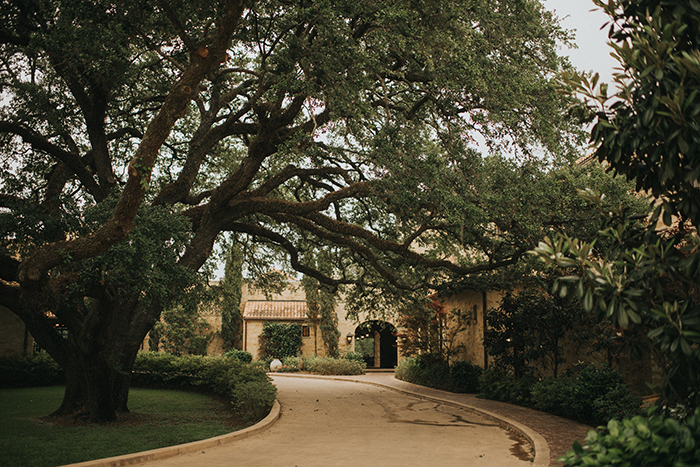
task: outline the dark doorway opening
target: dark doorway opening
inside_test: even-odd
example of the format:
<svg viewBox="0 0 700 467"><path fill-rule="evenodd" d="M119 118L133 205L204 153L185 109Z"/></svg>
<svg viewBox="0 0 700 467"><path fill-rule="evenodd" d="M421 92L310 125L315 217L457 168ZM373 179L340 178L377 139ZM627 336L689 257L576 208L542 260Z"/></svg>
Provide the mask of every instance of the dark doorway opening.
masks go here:
<svg viewBox="0 0 700 467"><path fill-rule="evenodd" d="M355 331L355 351L362 354L368 368L393 368L397 365L398 359L397 335L396 328L391 324L384 321L372 320L364 322L357 327Z"/></svg>

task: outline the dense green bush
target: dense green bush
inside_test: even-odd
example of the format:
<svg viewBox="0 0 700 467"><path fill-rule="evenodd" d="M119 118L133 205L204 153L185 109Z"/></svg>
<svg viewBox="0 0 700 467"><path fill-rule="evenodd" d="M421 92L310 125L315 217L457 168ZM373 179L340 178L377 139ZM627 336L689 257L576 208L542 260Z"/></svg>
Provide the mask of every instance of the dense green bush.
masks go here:
<svg viewBox="0 0 700 467"><path fill-rule="evenodd" d="M252 362L252 354L249 352L236 349L233 349L226 352L225 355L228 358L233 358L243 363L247 364Z"/></svg>
<svg viewBox="0 0 700 467"><path fill-rule="evenodd" d="M480 389L479 382L483 369L477 365L467 361L455 361L450 367L450 383L451 391L461 393L478 393Z"/></svg>
<svg viewBox="0 0 700 467"><path fill-rule="evenodd" d="M419 373L418 359L415 357L404 357L399 363L395 369L394 375L396 379L416 384L422 384L417 382Z"/></svg>
<svg viewBox="0 0 700 467"><path fill-rule="evenodd" d="M342 356L342 358L359 362L364 362L364 359L362 353L353 351L346 351Z"/></svg>
<svg viewBox="0 0 700 467"><path fill-rule="evenodd" d="M684 467L700 465L700 408L682 423L674 419L653 415L646 417L638 416L620 421L611 419L599 432L590 430L583 448L578 442L574 442L574 449L558 460L566 467L584 466L601 467L614 465L640 467Z"/></svg>
<svg viewBox="0 0 700 467"><path fill-rule="evenodd" d="M561 376L556 378L552 377L545 378L532 386L531 391L532 404L537 409L549 413L571 419L575 419L576 414L575 409L571 402L574 398L574 393L575 379L571 376Z"/></svg>
<svg viewBox="0 0 700 467"><path fill-rule="evenodd" d="M442 355L434 354L424 354L417 357L419 372L417 376L426 382L427 386L441 389L445 389L449 388L450 380L450 369L449 365Z"/></svg>
<svg viewBox="0 0 700 467"><path fill-rule="evenodd" d="M523 406L531 406L531 390L534 380L530 377L524 377L516 379L509 373L504 370L494 366L484 371L479 380L481 392L478 396L488 399L510 403Z"/></svg>
<svg viewBox="0 0 700 467"><path fill-rule="evenodd" d="M233 408L242 417L250 421L262 418L270 411L276 396L276 389L264 372L253 366L244 364L235 358L195 356L175 356L165 353L141 352L135 361L132 383L160 387L194 388L226 397L230 400Z"/></svg>
<svg viewBox="0 0 700 467"><path fill-rule="evenodd" d="M276 371L285 372L296 372L301 371L304 367L304 362L302 357L286 357L282 359L282 367Z"/></svg>
<svg viewBox="0 0 700 467"><path fill-rule="evenodd" d="M31 355L23 356L16 354L8 356L0 357L0 387L4 388L17 387L26 387L45 386L61 384L65 382L64 372L54 360L47 353L42 351Z"/></svg>
<svg viewBox="0 0 700 467"><path fill-rule="evenodd" d="M312 373L324 375L356 375L363 374L366 367L366 363L342 358L320 357L308 357L303 359L303 366L304 370Z"/></svg>
<svg viewBox="0 0 700 467"><path fill-rule="evenodd" d="M607 423L612 418L620 419L624 417L631 417L640 413L641 398L631 392L619 373L607 367L599 369L592 365L586 365L580 369L577 375L557 378L547 378L534 384L532 388L532 405L537 409L594 426Z"/></svg>
<svg viewBox="0 0 700 467"><path fill-rule="evenodd" d="M483 370L479 367L469 362L460 361L453 363L450 367L445 360L432 354L427 354L416 357L408 357L401 360L395 371L395 377L401 380L421 385L454 392L467 393L476 393L479 389L479 378Z"/></svg>
<svg viewBox="0 0 700 467"><path fill-rule="evenodd" d="M448 390L450 383L450 368L446 361L439 356L431 354L426 354L415 357L403 358L395 370L395 378L412 383L439 389Z"/></svg>

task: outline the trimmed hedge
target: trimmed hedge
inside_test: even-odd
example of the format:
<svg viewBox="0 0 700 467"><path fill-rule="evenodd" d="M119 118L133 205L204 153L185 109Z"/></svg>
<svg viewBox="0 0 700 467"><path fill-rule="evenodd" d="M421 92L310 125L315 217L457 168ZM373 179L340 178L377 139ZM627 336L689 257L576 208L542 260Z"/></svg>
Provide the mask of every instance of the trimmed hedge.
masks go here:
<svg viewBox="0 0 700 467"><path fill-rule="evenodd" d="M65 384L65 376L63 371L57 363L45 352L39 352L31 355L23 356L17 354L0 357L0 387L5 388L47 386Z"/></svg>
<svg viewBox="0 0 700 467"><path fill-rule="evenodd" d="M142 352L137 356L132 377L132 383L139 385L179 388L193 388L225 397L229 399L235 412L245 420L250 421L262 419L268 414L276 398L277 390L265 373L257 368L242 363L235 358L196 356L176 356L160 352Z"/></svg>
<svg viewBox="0 0 700 467"><path fill-rule="evenodd" d="M226 352L224 356L228 358L234 358L242 363L247 364L251 363L253 358L251 353L246 351L235 349L233 349Z"/></svg>
<svg viewBox="0 0 700 467"><path fill-rule="evenodd" d="M364 362L364 359L362 353L353 351L347 351L340 357L347 360L350 360L360 362Z"/></svg>
<svg viewBox="0 0 700 467"><path fill-rule="evenodd" d="M343 358L319 357L308 357L303 359L303 369L308 372L323 375L358 375L363 374L367 363Z"/></svg>
<svg viewBox="0 0 700 467"><path fill-rule="evenodd" d="M599 369L592 365L582 366L576 376L549 377L539 381L530 376L516 379L508 372L496 366L491 367L485 371L470 362L461 361L455 362L450 366L442 358L428 354L415 357L404 358L396 368L395 377L401 380L446 391L468 393L478 393L479 397L533 408L593 426L606 423L611 419L628 418L640 414L642 402L639 396L631 392L619 373L609 368Z"/></svg>

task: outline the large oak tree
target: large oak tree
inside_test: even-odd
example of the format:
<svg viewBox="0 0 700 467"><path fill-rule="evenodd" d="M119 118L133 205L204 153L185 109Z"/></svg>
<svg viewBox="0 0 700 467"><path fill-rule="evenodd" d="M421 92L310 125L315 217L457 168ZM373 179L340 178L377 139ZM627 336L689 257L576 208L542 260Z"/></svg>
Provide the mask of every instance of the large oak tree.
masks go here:
<svg viewBox="0 0 700 467"><path fill-rule="evenodd" d="M487 219L488 200L476 191L487 168L474 148L477 140L493 151L506 150L524 160L537 154L567 154L573 138L562 110L565 104L548 83L567 63L556 55L556 42L567 38L550 14L536 0L402 1L148 1L14 0L1 6L0 21L0 139L2 146L0 303L21 317L38 343L67 371L68 383L60 413L85 411L93 421L114 419L116 410L127 410L129 374L141 342L164 308L190 285L226 232L246 240L246 260L265 258L261 245L295 270L329 286L353 285L366 292L384 284L401 291L514 263L535 239L527 239L511 211ZM327 252L333 269L315 269L317 251Z"/></svg>

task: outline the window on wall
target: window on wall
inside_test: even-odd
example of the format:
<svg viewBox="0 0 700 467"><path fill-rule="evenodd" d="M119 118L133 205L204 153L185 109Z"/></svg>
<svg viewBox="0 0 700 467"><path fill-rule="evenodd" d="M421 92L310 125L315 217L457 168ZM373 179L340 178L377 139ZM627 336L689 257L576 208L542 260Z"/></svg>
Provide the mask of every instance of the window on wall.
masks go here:
<svg viewBox="0 0 700 467"><path fill-rule="evenodd" d="M302 328L302 337L310 337L310 330L309 326L303 325Z"/></svg>
<svg viewBox="0 0 700 467"><path fill-rule="evenodd" d="M473 307L473 314L472 316L475 324L478 323L478 306L475 304Z"/></svg>

